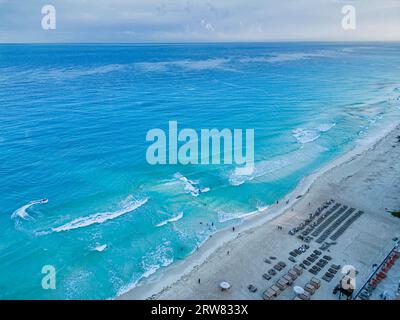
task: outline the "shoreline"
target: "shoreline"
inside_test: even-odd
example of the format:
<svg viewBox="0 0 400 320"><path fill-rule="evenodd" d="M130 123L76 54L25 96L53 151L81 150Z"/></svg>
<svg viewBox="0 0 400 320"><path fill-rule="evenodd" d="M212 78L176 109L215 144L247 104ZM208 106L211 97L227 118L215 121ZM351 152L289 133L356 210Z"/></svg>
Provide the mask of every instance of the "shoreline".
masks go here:
<svg viewBox="0 0 400 320"><path fill-rule="evenodd" d="M253 215L243 218L241 223L235 226L235 232L232 231L232 227L221 229L211 236L196 250L189 255L183 260L175 262L151 275L147 278L143 278L133 285L132 288L127 287L124 292L114 298L115 299L129 300L156 299L166 291L172 288L181 281L197 270L203 265L207 263L211 256L221 248L229 246L230 243L239 239L244 234L258 227L267 225L272 221L290 212L303 199L313 193L313 188L317 180L330 172L366 155L369 151L374 150L377 145L399 127L400 122L389 126L375 135L372 133L355 141L355 147L329 162L301 180L294 190L289 193L282 199L280 199L278 204L274 204L263 210L261 210Z"/></svg>

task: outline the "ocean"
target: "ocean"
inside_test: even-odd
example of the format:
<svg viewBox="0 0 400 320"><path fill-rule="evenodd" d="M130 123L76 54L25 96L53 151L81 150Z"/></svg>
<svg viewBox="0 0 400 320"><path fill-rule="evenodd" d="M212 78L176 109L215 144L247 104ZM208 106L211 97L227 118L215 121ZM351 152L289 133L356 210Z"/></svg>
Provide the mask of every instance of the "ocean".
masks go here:
<svg viewBox="0 0 400 320"><path fill-rule="evenodd" d="M162 44L0 45L0 299L112 299L137 285L139 281L188 256L211 235L221 229L240 224L244 218L260 212L293 190L302 179L355 147L358 140L375 134L400 118L400 43L229 43L225 44ZM255 129L255 167L251 175L241 175L234 164L206 165L149 165L146 160L146 133L153 128L168 130L168 121L177 121L181 128L204 129ZM49 265L56 269L56 290L44 290L42 268Z"/></svg>

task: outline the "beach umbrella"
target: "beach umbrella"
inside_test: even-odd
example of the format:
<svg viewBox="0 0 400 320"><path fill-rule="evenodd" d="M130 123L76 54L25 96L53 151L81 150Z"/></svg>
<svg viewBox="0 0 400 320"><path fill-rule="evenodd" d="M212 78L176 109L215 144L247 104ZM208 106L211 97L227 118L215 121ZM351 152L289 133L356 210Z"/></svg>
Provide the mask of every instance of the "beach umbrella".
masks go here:
<svg viewBox="0 0 400 320"><path fill-rule="evenodd" d="M227 290L231 287L229 283L224 281L220 283L220 288L223 290Z"/></svg>
<svg viewBox="0 0 400 320"><path fill-rule="evenodd" d="M293 291L294 291L296 295L304 294L304 292L305 292L303 288L299 286L295 286L293 289Z"/></svg>

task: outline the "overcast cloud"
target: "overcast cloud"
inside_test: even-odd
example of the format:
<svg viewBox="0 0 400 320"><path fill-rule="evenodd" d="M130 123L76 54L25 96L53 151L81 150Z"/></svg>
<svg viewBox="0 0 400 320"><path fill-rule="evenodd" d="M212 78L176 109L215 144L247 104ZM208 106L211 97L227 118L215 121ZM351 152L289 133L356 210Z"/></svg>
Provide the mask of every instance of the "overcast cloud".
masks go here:
<svg viewBox="0 0 400 320"><path fill-rule="evenodd" d="M346 40L400 40L400 0L208 0L46 0L0 0L0 42L185 42L208 41L250 41L325 40L329 41ZM45 31L41 27L41 7L47 4L54 5L57 11L57 29ZM343 30L341 26L342 15L341 10L346 3L355 6L357 13L357 30Z"/></svg>

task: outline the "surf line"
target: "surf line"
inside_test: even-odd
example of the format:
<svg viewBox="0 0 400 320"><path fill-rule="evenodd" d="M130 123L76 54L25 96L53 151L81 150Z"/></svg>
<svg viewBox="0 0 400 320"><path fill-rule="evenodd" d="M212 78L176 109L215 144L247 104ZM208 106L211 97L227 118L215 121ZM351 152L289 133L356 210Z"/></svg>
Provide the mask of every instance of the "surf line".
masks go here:
<svg viewBox="0 0 400 320"><path fill-rule="evenodd" d="M159 128L152 129L147 132L146 137L146 142L154 142L147 148L146 155L146 159L149 164L154 165L178 164L186 165L190 164L197 165L222 164L221 157L222 156L224 164L235 164L240 166L244 166L244 172L251 174L254 168L254 129L245 129L245 146L243 146L243 129L201 129L199 134L193 129L186 128L178 131L178 121L169 121L168 126L168 133ZM242 154L245 150L245 155Z"/></svg>

